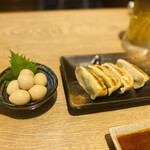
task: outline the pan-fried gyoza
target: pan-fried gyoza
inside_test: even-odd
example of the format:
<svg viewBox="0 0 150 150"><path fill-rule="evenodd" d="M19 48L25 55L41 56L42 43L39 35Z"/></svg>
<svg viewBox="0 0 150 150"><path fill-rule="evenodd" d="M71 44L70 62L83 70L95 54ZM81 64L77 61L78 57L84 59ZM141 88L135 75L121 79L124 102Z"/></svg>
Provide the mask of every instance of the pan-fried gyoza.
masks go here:
<svg viewBox="0 0 150 150"><path fill-rule="evenodd" d="M132 88L133 84L133 80L129 73L127 73L124 69L120 68L115 65L111 63L105 63L101 66L103 66L107 68L119 77L121 84L120 93L122 94L126 92L124 91L130 90Z"/></svg>
<svg viewBox="0 0 150 150"><path fill-rule="evenodd" d="M127 61L122 59L118 59L117 62L117 66L126 70L132 77L134 81L133 87L136 89L143 87L146 81L147 82L149 80L149 76L144 72L136 66Z"/></svg>
<svg viewBox="0 0 150 150"><path fill-rule="evenodd" d="M127 61L122 59L118 59L116 65L111 63L106 63L99 65L93 64L88 66L87 68L83 66L77 66L75 70L75 75L78 82L82 87L90 96L90 97L93 101L96 97L106 96L106 95L110 96L113 92L116 92L120 87L120 94L122 94L129 90L133 87L135 89L137 89L143 87L146 81L147 82L149 80L149 76L144 72L136 66L132 64Z"/></svg>
<svg viewBox="0 0 150 150"><path fill-rule="evenodd" d="M88 66L90 70L96 74L99 78L102 78L105 84L108 88L108 94L109 96L121 86L120 80L119 79L115 74L105 67L98 65L90 65Z"/></svg>
<svg viewBox="0 0 150 150"><path fill-rule="evenodd" d="M107 89L102 80L99 78L92 72L88 69L82 66L78 66L77 68L76 66L75 73L76 77L79 83L88 94L90 95L91 99L95 99L96 97L103 96L107 95Z"/></svg>

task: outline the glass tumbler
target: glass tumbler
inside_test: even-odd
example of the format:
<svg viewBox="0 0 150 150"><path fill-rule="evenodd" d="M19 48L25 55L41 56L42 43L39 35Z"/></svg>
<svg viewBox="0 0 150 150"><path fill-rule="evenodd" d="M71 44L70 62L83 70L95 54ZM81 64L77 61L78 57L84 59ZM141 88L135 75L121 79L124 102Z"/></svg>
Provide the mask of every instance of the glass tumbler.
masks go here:
<svg viewBox="0 0 150 150"><path fill-rule="evenodd" d="M134 7L131 16L129 25L127 30L123 38L122 43L123 47L127 50L131 50L133 51L138 50L142 50L146 49L150 50L150 0L135 0L134 3Z"/></svg>

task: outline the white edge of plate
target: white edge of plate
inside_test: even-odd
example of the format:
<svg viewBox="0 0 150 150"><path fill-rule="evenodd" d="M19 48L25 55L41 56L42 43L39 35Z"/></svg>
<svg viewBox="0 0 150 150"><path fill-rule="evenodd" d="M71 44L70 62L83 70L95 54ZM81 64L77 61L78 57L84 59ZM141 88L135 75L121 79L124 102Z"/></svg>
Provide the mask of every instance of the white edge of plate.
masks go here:
<svg viewBox="0 0 150 150"><path fill-rule="evenodd" d="M144 122L138 123L126 125L119 126L117 127L113 127L109 129L109 132L113 142L116 148L116 150L122 150L122 149L118 141L116 136L124 134L128 134L140 131L141 130L150 128L150 121L146 121Z"/></svg>

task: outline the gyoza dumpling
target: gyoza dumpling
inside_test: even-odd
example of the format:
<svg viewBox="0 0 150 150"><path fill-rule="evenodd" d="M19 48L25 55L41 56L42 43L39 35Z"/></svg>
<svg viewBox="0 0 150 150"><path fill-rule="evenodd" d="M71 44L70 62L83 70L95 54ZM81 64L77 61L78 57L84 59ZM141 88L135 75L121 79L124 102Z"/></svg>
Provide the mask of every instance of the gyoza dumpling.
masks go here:
<svg viewBox="0 0 150 150"><path fill-rule="evenodd" d="M98 77L103 79L104 83L108 88L108 94L109 96L121 86L121 83L119 79L115 74L105 67L98 65L92 64L94 65L90 65L88 66L91 71L95 73Z"/></svg>
<svg viewBox="0 0 150 150"><path fill-rule="evenodd" d="M133 79L129 73L127 73L124 69L120 68L115 65L111 63L106 63L102 65L102 66L106 67L111 71L118 76L121 82L120 94L121 93L122 94L126 91L131 89L133 85Z"/></svg>
<svg viewBox="0 0 150 150"><path fill-rule="evenodd" d="M127 61L122 59L118 59L117 62L117 66L126 70L132 77L134 81L133 87L136 89L143 87L146 81L147 82L149 80L149 76L144 72L136 66L132 64Z"/></svg>
<svg viewBox="0 0 150 150"><path fill-rule="evenodd" d="M90 96L93 101L96 97L103 96L107 95L107 89L102 80L96 76L96 75L86 68L82 66L78 66L77 68L76 66L75 73L76 77L79 83L83 88Z"/></svg>

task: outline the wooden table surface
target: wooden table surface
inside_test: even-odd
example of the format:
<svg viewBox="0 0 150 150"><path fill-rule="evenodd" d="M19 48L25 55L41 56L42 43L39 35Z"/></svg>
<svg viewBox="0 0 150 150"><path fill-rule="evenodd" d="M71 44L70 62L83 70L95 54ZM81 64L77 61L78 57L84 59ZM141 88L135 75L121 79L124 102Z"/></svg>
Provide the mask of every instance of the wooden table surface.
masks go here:
<svg viewBox="0 0 150 150"><path fill-rule="evenodd" d="M69 114L66 102L60 70L60 57L66 55L74 55L89 54L106 53L125 52L121 45L121 41L119 37L122 32L126 30L129 20L129 15L127 9L98 9L96 10L78 10L56 11L34 12L8 13L0 13L0 72L9 66L9 59L10 54L9 49L24 55L32 60L46 65L54 70L58 78L59 84L57 90L57 95L49 102L34 111L28 111L26 112L10 110L0 105L0 150L7 150L56 150L115 150L110 137L108 129L112 127L131 123L135 123L148 120L150 117L150 106L148 105L115 110L75 116Z"/></svg>

